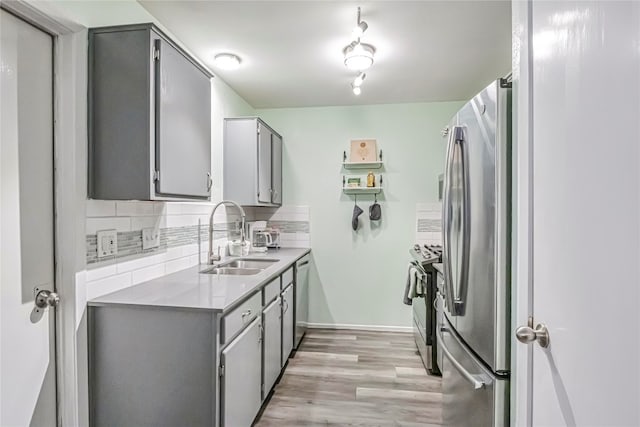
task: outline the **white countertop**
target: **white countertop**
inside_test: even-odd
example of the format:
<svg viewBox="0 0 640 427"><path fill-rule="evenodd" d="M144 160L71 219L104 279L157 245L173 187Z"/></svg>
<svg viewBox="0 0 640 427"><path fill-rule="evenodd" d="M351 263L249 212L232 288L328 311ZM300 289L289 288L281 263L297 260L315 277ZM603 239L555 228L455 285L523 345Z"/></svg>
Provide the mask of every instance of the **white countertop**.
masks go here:
<svg viewBox="0 0 640 427"><path fill-rule="evenodd" d="M276 250L270 250L265 254L251 254L245 258L266 258L280 260L257 274L241 276L205 274L199 272L212 266L204 265L199 265L158 278L93 299L88 302L88 306L103 306L115 304L165 308L200 309L216 312L223 312L232 308L247 296L279 275L300 258L311 251L307 248L285 248ZM234 258L226 258L222 263Z"/></svg>

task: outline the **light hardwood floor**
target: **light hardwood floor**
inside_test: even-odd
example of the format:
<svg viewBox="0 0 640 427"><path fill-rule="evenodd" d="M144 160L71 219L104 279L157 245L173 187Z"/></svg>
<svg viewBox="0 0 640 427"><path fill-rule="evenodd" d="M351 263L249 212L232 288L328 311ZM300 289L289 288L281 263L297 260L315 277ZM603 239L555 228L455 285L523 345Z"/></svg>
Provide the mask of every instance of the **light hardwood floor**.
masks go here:
<svg viewBox="0 0 640 427"><path fill-rule="evenodd" d="M427 426L440 424L442 399L440 378L427 375L410 333L400 333L341 330L314 330L308 331L295 357L289 360L289 364L265 409L255 425L259 427L282 426L317 426L321 425L352 426Z"/></svg>

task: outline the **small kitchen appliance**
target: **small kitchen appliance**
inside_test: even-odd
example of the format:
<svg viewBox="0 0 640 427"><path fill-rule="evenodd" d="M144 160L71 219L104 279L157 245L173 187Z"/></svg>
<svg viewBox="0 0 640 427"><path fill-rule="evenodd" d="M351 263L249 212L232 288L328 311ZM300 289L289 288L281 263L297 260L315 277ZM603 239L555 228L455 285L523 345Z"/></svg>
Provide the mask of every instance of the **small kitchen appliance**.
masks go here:
<svg viewBox="0 0 640 427"><path fill-rule="evenodd" d="M438 358L436 341L437 331L437 323L435 305L437 297L437 271L432 264L442 263L442 247L438 245L421 245L417 244L409 251L413 259L411 264L417 272L417 278L421 283L422 293L412 299L413 323L414 338L423 363L429 374L440 376L441 372L437 362Z"/></svg>
<svg viewBox="0 0 640 427"><path fill-rule="evenodd" d="M250 248L254 252L266 252L268 248L280 248L280 234L279 230L267 226L267 221L253 221L248 223L247 228L247 234L252 243Z"/></svg>

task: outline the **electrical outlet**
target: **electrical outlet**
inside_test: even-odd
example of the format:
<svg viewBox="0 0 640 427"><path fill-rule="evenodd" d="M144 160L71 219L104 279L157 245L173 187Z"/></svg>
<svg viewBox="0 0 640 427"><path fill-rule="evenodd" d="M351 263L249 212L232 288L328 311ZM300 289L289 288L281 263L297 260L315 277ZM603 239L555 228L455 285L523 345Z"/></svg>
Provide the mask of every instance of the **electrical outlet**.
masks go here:
<svg viewBox="0 0 640 427"><path fill-rule="evenodd" d="M117 230L113 229L114 230L105 230L97 231L97 257L100 258L111 256L115 256L117 253Z"/></svg>
<svg viewBox="0 0 640 427"><path fill-rule="evenodd" d="M159 247L160 241L159 229L155 228L143 228L142 231L142 244L143 250L148 249Z"/></svg>

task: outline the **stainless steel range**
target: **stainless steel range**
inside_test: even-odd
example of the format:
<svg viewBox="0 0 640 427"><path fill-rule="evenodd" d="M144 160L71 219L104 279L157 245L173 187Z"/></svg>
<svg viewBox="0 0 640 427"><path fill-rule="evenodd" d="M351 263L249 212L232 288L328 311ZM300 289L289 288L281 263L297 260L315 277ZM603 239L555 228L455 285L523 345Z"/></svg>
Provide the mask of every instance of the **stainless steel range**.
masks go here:
<svg viewBox="0 0 640 427"><path fill-rule="evenodd" d="M437 272L433 267L433 263L442 263L442 247L438 245L416 245L409 251L413 259L412 264L418 273L418 278L421 282L422 293L412 299L414 338L423 362L429 374L440 375L440 370L437 361L436 329L437 323L434 305L437 295Z"/></svg>

